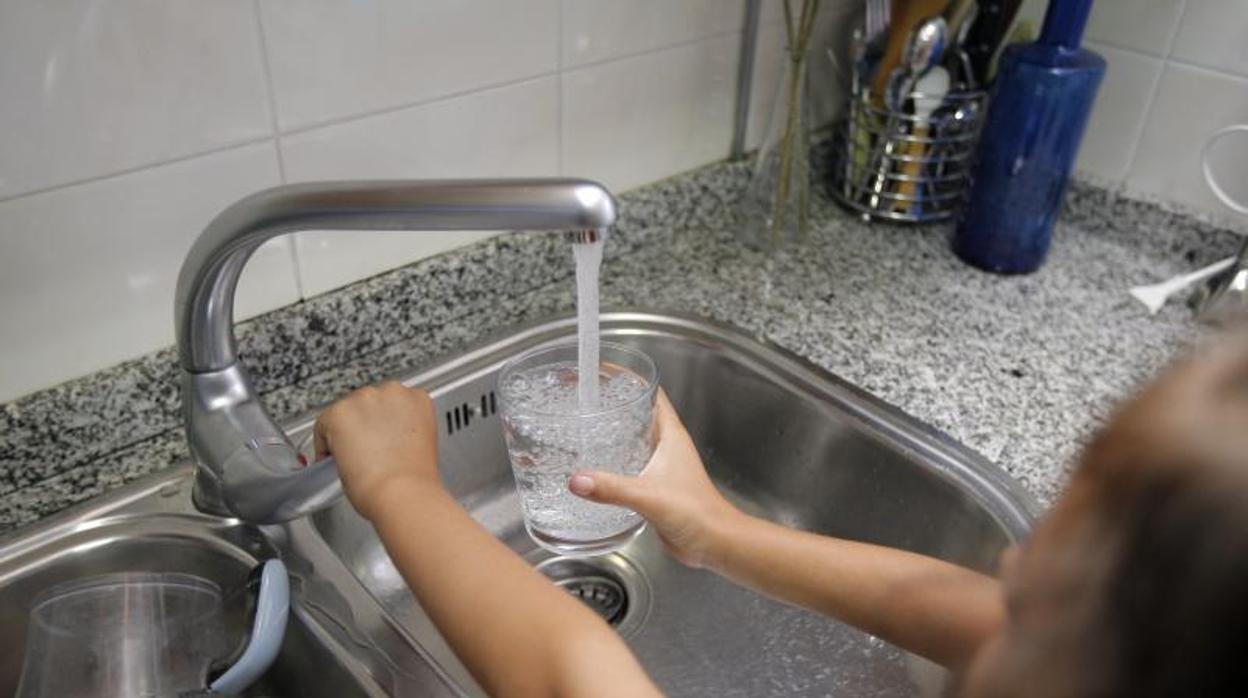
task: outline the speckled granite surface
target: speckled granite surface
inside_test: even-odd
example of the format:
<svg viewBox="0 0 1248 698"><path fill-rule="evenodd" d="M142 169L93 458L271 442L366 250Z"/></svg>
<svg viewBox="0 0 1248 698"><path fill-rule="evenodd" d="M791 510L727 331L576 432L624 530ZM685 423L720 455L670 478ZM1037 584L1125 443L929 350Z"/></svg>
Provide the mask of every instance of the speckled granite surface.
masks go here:
<svg viewBox="0 0 1248 698"><path fill-rule="evenodd" d="M1234 251L1237 240L1232 233L1091 187L1073 187L1048 265L1032 276L999 278L962 265L947 250L945 230L862 225L820 197L816 204L817 231L808 243L768 256L743 246L732 234L731 203L746 179L740 165L717 165L622 196L622 220L608 246L603 283L604 308L629 306L694 313L740 327L790 349L948 433L998 462L1045 501L1052 499L1079 444L1113 404L1200 333L1185 306L1173 304L1151 319L1125 292L1128 286L1185 271ZM555 235L523 234L494 238L268 314L240 328L241 353L274 416L287 418L338 397L353 387L413 369L511 326L573 309L571 254ZM176 361L170 349L0 406L0 530L12 529L187 458L179 424Z"/></svg>

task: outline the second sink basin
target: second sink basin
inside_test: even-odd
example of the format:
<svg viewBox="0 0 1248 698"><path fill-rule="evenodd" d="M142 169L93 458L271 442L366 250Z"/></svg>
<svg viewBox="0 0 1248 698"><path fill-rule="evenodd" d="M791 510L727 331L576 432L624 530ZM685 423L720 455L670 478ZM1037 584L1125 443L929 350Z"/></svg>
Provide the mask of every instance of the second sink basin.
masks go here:
<svg viewBox="0 0 1248 698"><path fill-rule="evenodd" d="M39 594L54 585L96 575L120 572L178 572L206 578L225 591L225 620L231 637L242 641L248 625L242 587L251 568L278 552L262 531L235 521L200 515L189 504L190 468L179 468L126 488L50 519L0 546L0 654L0 695L14 695L21 677L30 607ZM369 671L309 615L305 603L316 603L297 572L291 578L296 600L278 658L261 680L244 694L257 697L382 696L384 691L369 678Z"/></svg>
<svg viewBox="0 0 1248 698"><path fill-rule="evenodd" d="M793 527L915 551L990 572L1001 550L1026 535L1036 508L1034 501L997 467L936 431L797 358L734 331L689 318L643 313L615 313L602 316L603 339L636 347L655 359L662 384L689 428L717 485L747 511ZM943 671L838 622L765 598L706 572L687 569L667 556L649 532L615 555L579 560L555 558L534 546L525 533L496 410L495 381L504 361L541 343L570 339L576 329L569 319L533 327L403 381L432 391L439 409L441 470L448 487L482 525L616 625L650 674L669 695L792 695L832 693L861 696L938 695L944 682ZM392 623L463 693L480 693L407 589L370 526L344 502L294 526L292 535L309 559L336 557L379 603ZM295 429L296 438L311 426L308 420Z"/></svg>

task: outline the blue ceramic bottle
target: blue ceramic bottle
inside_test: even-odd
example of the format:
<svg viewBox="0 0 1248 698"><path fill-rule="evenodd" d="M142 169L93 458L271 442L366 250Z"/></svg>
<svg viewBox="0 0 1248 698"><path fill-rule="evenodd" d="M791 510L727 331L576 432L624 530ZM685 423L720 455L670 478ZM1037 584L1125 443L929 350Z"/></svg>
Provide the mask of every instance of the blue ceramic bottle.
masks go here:
<svg viewBox="0 0 1248 698"><path fill-rule="evenodd" d="M967 263L986 270L1002 273L1028 273L1038 268L1045 259L1068 179L1107 64L1099 55L1078 46L1093 0L1051 0L1039 41L1012 46L1003 52L980 145L970 198L953 239L953 251Z"/></svg>

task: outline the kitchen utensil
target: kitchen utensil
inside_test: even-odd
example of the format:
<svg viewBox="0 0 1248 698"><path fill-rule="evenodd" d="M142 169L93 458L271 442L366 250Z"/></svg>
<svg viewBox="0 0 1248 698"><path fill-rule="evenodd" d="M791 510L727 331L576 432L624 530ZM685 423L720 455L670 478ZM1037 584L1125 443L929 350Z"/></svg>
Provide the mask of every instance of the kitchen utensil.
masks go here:
<svg viewBox="0 0 1248 698"><path fill-rule="evenodd" d="M943 17L935 16L925 20L916 27L906 49L903 62L890 81L887 103L890 108L896 110L902 109L906 98L913 92L917 81L943 58L948 39L948 25Z"/></svg>
<svg viewBox="0 0 1248 698"><path fill-rule="evenodd" d="M215 695L235 695L259 678L276 657L284 635L289 597L288 581L283 563L272 559L263 566L255 627L248 646L238 661L209 687L208 674L215 664L228 657L232 647L226 637L221 589L213 582L198 576L175 573L120 573L89 577L53 587L38 598L31 612L22 674L17 693L20 698L114 697L203 695L208 687Z"/></svg>
<svg viewBox="0 0 1248 698"><path fill-rule="evenodd" d="M885 106L886 95L891 82L894 78L894 72L902 63L915 30L927 19L941 15L948 5L948 0L892 0L889 22L884 50L872 81L872 92L879 106Z"/></svg>
<svg viewBox="0 0 1248 698"><path fill-rule="evenodd" d="M955 37L955 42L960 43L965 39L971 25L978 10L977 0L953 0L945 14L948 25L950 36Z"/></svg>
<svg viewBox="0 0 1248 698"><path fill-rule="evenodd" d="M921 205L920 192L917 186L924 167L924 157L929 131L929 120L934 111L942 105L950 88L950 74L943 66L937 65L929 69L915 84L912 99L914 107L914 119L912 123L911 140L907 141L906 154L902 170L905 177L899 184L898 190L901 197L897 203L900 209L908 210Z"/></svg>
<svg viewBox="0 0 1248 698"><path fill-rule="evenodd" d="M1106 62L1097 54L1078 46L1091 9L1092 0L1051 0L1039 41L1009 46L1004 50L978 154L970 199L952 241L955 253L970 265L1000 273L1028 273L1038 268L1046 257L1054 225L1097 92L1106 72Z"/></svg>
<svg viewBox="0 0 1248 698"><path fill-rule="evenodd" d="M1017 15L1023 0L980 0L978 13L971 26L964 45L970 61L975 79L979 85L987 85L991 77L991 66Z"/></svg>
<svg viewBox="0 0 1248 698"><path fill-rule="evenodd" d="M1237 257L1229 257L1198 270L1182 274L1152 285L1136 286L1129 289L1130 294L1146 306L1150 314L1155 314L1162 308L1170 296L1182 291L1190 286L1230 268L1236 261Z"/></svg>
<svg viewBox="0 0 1248 698"><path fill-rule="evenodd" d="M918 79L940 61L947 39L947 24L942 16L933 16L922 21L914 29L907 45L902 64L894 71L887 85L885 103L889 113L885 130L888 137L884 144L881 155L873 164L875 174L872 188L876 195L871 204L874 208L880 204L879 196L887 185L892 156L899 151L905 152L907 148L899 147L904 136L903 127L907 121L899 117Z"/></svg>
<svg viewBox="0 0 1248 698"><path fill-rule="evenodd" d="M866 220L884 220L911 223L931 223L950 219L960 210L969 186L969 169L981 126L986 94L981 90L950 89L942 104L927 120L927 136L917 135L902 127L885 131L885 123L896 120L903 124L913 123L915 116L877 108L865 86L862 91L850 97L847 116L839 126L829 173L828 192L841 205L860 214ZM915 189L920 192L922 205L918 207L897 206L902 196L898 190L908 158L907 143L921 145L924 154L918 170ZM870 163L870 169L863 171L863 161ZM913 106L913 97L906 102Z"/></svg>
<svg viewBox="0 0 1248 698"><path fill-rule="evenodd" d="M953 83L961 82L967 89L975 89L980 84L975 76L966 48L969 32L978 15L979 7L977 0L955 0L955 4L951 6L948 16L949 30L952 41L950 48L946 52L946 63L952 73L957 76Z"/></svg>

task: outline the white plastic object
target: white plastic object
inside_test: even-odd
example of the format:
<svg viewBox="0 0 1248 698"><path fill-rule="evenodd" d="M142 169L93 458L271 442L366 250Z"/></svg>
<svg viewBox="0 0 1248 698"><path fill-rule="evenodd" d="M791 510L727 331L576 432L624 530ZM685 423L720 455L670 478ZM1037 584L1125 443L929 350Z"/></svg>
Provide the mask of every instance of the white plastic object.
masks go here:
<svg viewBox="0 0 1248 698"><path fill-rule="evenodd" d="M1148 309L1150 314L1155 314L1163 307L1169 297L1187 288L1192 285L1221 272L1231 267L1236 262L1236 257L1229 257L1196 271L1179 275L1165 281L1151 285L1132 287L1129 291L1131 295L1145 305Z"/></svg>
<svg viewBox="0 0 1248 698"><path fill-rule="evenodd" d="M1248 215L1248 205L1236 200L1221 187L1212 171L1209 157L1215 144L1224 137L1236 133L1248 133L1248 123L1226 127L1213 134L1205 144L1201 154L1201 165L1203 175L1207 184L1214 194L1224 205L1240 214Z"/></svg>
<svg viewBox="0 0 1248 698"><path fill-rule="evenodd" d="M289 578L284 564L276 558L265 561L262 572L255 616L250 640L242 656L225 672L209 685L211 692L228 696L237 695L261 677L276 658L283 642L289 611Z"/></svg>

